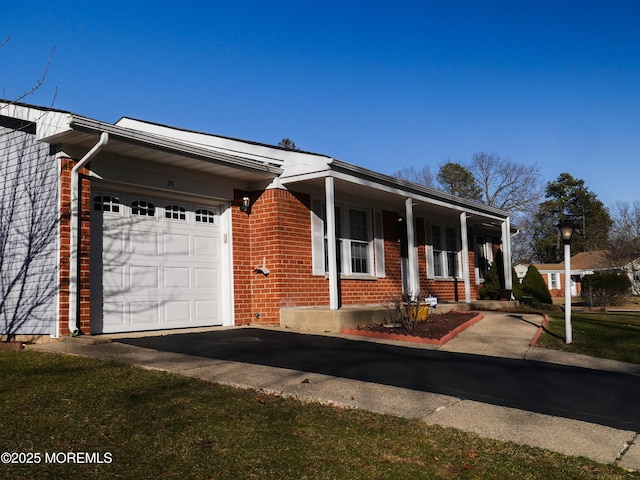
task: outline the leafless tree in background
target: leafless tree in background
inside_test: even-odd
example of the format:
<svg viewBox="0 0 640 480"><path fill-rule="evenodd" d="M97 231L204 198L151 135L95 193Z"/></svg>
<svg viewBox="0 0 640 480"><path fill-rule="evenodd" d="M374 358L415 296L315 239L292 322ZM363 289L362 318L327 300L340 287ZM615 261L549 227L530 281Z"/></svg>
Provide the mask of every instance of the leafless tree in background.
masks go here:
<svg viewBox="0 0 640 480"><path fill-rule="evenodd" d="M543 196L542 185L538 167L534 165L525 165L514 162L507 158L502 158L496 154L481 152L473 155L472 160L468 167L473 174L478 184L482 190L483 202L488 205L514 213L531 212L536 208Z"/></svg>
<svg viewBox="0 0 640 480"><path fill-rule="evenodd" d="M392 175L397 178L415 183L429 187L435 188L435 181L430 169L429 165L426 165L419 169L418 169L413 166L401 168Z"/></svg>

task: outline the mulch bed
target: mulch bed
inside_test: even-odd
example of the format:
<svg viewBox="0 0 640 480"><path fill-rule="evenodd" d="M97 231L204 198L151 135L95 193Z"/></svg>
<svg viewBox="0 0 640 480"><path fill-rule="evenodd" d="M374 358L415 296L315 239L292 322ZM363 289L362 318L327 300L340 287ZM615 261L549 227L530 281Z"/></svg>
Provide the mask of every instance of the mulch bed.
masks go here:
<svg viewBox="0 0 640 480"><path fill-rule="evenodd" d="M442 345L453 338L459 333L481 319L482 315L477 312L466 312L452 311L439 314L430 314L425 321L418 323L415 330L408 332L399 327L390 326L380 323L361 325L354 329L341 329L341 333L355 335L384 339L405 341L417 343L422 343Z"/></svg>

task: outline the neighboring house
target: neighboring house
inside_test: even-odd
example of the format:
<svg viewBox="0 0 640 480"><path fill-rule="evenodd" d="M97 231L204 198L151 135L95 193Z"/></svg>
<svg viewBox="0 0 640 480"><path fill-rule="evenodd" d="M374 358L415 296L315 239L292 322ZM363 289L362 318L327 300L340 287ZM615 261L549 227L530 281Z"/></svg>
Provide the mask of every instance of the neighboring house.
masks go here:
<svg viewBox="0 0 640 480"><path fill-rule="evenodd" d="M5 174L0 197L3 227L0 231L2 314L2 332L56 337L76 333L93 334L218 325L279 324L281 308L305 307L337 310L350 305L380 304L390 293L415 292L437 296L440 302L477 300L479 287L498 247L503 250L507 289L511 286L510 219L506 211L456 197L322 155L169 127L127 118L109 124L67 112L21 104L0 104L0 158ZM8 206L12 206L14 216L7 220Z"/></svg>
<svg viewBox="0 0 640 480"><path fill-rule="evenodd" d="M592 274L598 271L603 271L612 269L613 267L607 251L602 250L600 251L582 252L572 256L570 261L571 283L571 296L579 296L581 293L581 281L584 276ZM542 276L547 285L552 297L564 297L565 293L565 264L564 262L553 264L533 264ZM515 269L521 282L527 270L527 265L517 265Z"/></svg>
<svg viewBox="0 0 640 480"><path fill-rule="evenodd" d="M640 295L640 258L638 258L624 265L622 268L627 274L631 281L632 287L631 287L633 295Z"/></svg>

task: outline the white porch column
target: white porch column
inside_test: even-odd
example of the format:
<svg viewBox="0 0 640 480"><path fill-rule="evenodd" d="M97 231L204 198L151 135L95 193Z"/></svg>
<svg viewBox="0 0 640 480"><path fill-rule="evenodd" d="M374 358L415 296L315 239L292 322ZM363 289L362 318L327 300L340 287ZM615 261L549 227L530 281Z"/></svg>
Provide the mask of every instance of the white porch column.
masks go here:
<svg viewBox="0 0 640 480"><path fill-rule="evenodd" d="M410 294L418 294L420 289L418 270L418 261L416 248L415 231L415 227L413 213L413 203L411 198L407 198L405 202L407 238L408 256L408 285Z"/></svg>
<svg viewBox="0 0 640 480"><path fill-rule="evenodd" d="M340 306L339 291L339 282L337 261L336 240L335 198L334 185L334 178L328 175L325 179L325 193L326 215L327 241L329 287L330 301L330 310L338 310Z"/></svg>
<svg viewBox="0 0 640 480"><path fill-rule="evenodd" d="M469 303L471 299L470 268L469 263L468 232L467 225L467 217L466 212L462 212L460 216L461 240L462 244L462 272L464 284L465 296L465 302Z"/></svg>
<svg viewBox="0 0 640 480"><path fill-rule="evenodd" d="M503 264L505 284L505 289L512 290L513 286L512 271L511 244L510 227L510 219L508 216L503 223L502 221L502 242Z"/></svg>

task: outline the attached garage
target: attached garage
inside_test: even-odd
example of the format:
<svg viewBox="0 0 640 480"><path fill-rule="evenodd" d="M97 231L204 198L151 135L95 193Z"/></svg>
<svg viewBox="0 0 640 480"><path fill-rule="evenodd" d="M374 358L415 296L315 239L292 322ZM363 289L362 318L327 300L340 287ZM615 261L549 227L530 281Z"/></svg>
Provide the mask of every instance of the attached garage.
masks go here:
<svg viewBox="0 0 640 480"><path fill-rule="evenodd" d="M91 333L112 333L133 331L223 325L223 315L220 289L223 271L221 262L220 205L196 203L187 198L169 199L142 193L135 193L113 190L94 190L92 194L91 231Z"/></svg>

